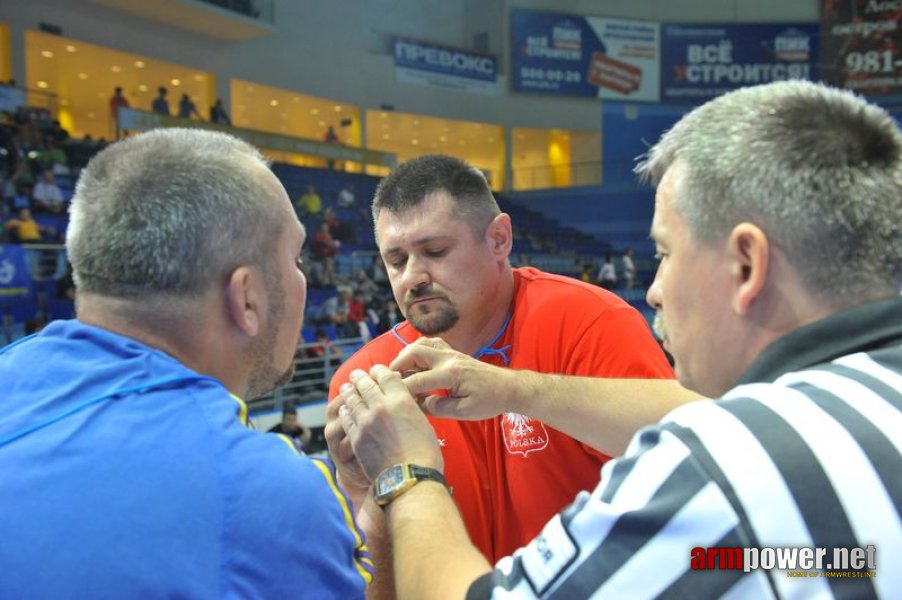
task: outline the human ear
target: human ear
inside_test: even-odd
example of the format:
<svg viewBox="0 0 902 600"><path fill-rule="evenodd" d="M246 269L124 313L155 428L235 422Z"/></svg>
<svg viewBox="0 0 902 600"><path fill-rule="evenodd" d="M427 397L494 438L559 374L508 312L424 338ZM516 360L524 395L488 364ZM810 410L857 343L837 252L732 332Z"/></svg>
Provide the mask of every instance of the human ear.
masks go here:
<svg viewBox="0 0 902 600"><path fill-rule="evenodd" d="M261 331L260 320L260 314L263 296L261 289L262 283L258 274L248 266L242 266L235 269L229 277L226 289L226 297L229 316L235 326L249 337L255 337Z"/></svg>
<svg viewBox="0 0 902 600"><path fill-rule="evenodd" d="M726 251L730 262L730 271L733 283L731 305L737 315L747 315L753 303L762 293L769 273L770 245L766 234L756 225L747 222L743 222L734 227L727 239Z"/></svg>
<svg viewBox="0 0 902 600"><path fill-rule="evenodd" d="M512 228L510 216L505 213L499 213L490 223L486 232L487 237L495 254L506 257L509 255L512 249Z"/></svg>

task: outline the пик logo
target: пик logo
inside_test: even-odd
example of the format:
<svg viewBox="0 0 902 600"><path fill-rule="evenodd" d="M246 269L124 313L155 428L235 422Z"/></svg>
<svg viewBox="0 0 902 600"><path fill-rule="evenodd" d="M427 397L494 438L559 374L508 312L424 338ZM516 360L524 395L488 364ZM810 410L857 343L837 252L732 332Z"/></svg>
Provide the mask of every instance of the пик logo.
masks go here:
<svg viewBox="0 0 902 600"><path fill-rule="evenodd" d="M809 61L810 55L810 37L798 29L792 28L778 34L774 39L774 55L776 60L785 61Z"/></svg>

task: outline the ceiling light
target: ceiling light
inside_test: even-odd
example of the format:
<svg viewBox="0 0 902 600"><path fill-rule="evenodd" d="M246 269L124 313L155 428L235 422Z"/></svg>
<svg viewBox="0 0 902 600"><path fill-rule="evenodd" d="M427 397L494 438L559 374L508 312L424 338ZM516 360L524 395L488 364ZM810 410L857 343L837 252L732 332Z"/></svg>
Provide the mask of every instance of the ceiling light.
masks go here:
<svg viewBox="0 0 902 600"><path fill-rule="evenodd" d="M85 73L78 73L77 77L79 78L77 79L86 80L88 77L89 76Z"/></svg>
<svg viewBox="0 0 902 600"><path fill-rule="evenodd" d="M319 121L318 124L319 127L325 127L326 125L327 124L323 121Z"/></svg>
<svg viewBox="0 0 902 600"><path fill-rule="evenodd" d="M335 112L341 112L342 108L340 105L335 105L334 108Z"/></svg>
<svg viewBox="0 0 902 600"><path fill-rule="evenodd" d="M413 125L416 126L420 125L419 124L419 121L415 119L413 121Z"/></svg>
<svg viewBox="0 0 902 600"><path fill-rule="evenodd" d="M111 67L111 70L116 73L120 72L121 70L121 68L119 66L115 65Z"/></svg>
<svg viewBox="0 0 902 600"><path fill-rule="evenodd" d="M41 55L46 58L52 58L55 54L51 51L47 50L43 50L42 52L41 50Z"/></svg>
<svg viewBox="0 0 902 600"><path fill-rule="evenodd" d="M38 81L37 83L37 87L44 89L48 87L48 83L44 81Z"/></svg>
<svg viewBox="0 0 902 600"><path fill-rule="evenodd" d="M314 115L318 115L320 111L316 108L312 108L314 109L311 109L311 114Z"/></svg>
<svg viewBox="0 0 902 600"><path fill-rule="evenodd" d="M68 52L72 53L76 52L76 47L72 45L68 45L65 47Z"/></svg>
<svg viewBox="0 0 902 600"><path fill-rule="evenodd" d="M387 113L383 111L384 112L380 112L380 117L383 118L387 118Z"/></svg>
<svg viewBox="0 0 902 600"><path fill-rule="evenodd" d="M194 77L195 81L201 82L202 81L206 78L205 77L203 74L196 74Z"/></svg>
<svg viewBox="0 0 902 600"><path fill-rule="evenodd" d="M139 91L143 92L147 92L148 90L148 86L144 84L142 84L138 86Z"/></svg>
<svg viewBox="0 0 902 600"><path fill-rule="evenodd" d="M143 61L139 60L134 63L137 68L143 68L145 67L145 63Z"/></svg>
<svg viewBox="0 0 902 600"><path fill-rule="evenodd" d="M275 107L279 105L279 101L274 99L269 102L270 106Z"/></svg>
<svg viewBox="0 0 902 600"><path fill-rule="evenodd" d="M446 136L440 136L440 138L439 138L441 142L446 142L447 140Z"/></svg>
<svg viewBox="0 0 902 600"><path fill-rule="evenodd" d="M391 139L388 133L385 134L383 134L382 138L385 140Z"/></svg>
<svg viewBox="0 0 902 600"><path fill-rule="evenodd" d="M178 86L182 83L181 82L178 78L174 78L169 82L174 86Z"/></svg>
<svg viewBox="0 0 902 600"><path fill-rule="evenodd" d="M417 139L412 139L414 140L411 140L412 145L418 145L418 143L419 143Z"/></svg>
<svg viewBox="0 0 902 600"><path fill-rule="evenodd" d="M248 93L252 93L254 92L254 88L252 86L248 86L247 85L246 90Z"/></svg>

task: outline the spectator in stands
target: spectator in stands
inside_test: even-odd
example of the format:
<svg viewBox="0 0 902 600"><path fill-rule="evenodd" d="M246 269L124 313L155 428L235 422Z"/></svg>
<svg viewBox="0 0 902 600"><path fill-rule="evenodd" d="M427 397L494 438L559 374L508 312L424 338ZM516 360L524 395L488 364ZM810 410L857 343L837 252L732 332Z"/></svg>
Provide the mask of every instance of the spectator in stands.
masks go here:
<svg viewBox="0 0 902 600"><path fill-rule="evenodd" d="M231 126L231 121L229 116L225 110L221 99L217 99L215 103L211 108L210 113L210 119L212 123L229 126Z"/></svg>
<svg viewBox="0 0 902 600"><path fill-rule="evenodd" d="M303 317L306 286L296 260L306 237L284 189L257 150L232 136L194 129L162 128L117 142L95 158L82 174L73 203L67 249L78 288L77 320L54 320L40 334L0 350L0 377L3 403L15 409L0 412L0 532L1 598L82 597L160 598L289 597L302 593L317 598L364 598L372 563L328 464L309 460L275 437L249 429L245 399L260 397L290 378Z"/></svg>
<svg viewBox="0 0 902 600"><path fill-rule="evenodd" d="M7 200L7 206L12 213L23 209L31 209L33 205L32 198L32 187L26 184L19 184L16 188L13 196Z"/></svg>
<svg viewBox="0 0 902 600"><path fill-rule="evenodd" d="M44 170L51 170L56 174L64 175L69 173L68 158L64 150L60 148L54 138L48 135L45 138L44 146L37 154L35 161L38 167Z"/></svg>
<svg viewBox="0 0 902 600"><path fill-rule="evenodd" d="M178 117L184 119L190 119L193 117L202 118L200 114L196 111L196 106L187 93L183 93L179 103L179 108Z"/></svg>
<svg viewBox="0 0 902 600"><path fill-rule="evenodd" d="M322 212L322 200L313 185L307 185L303 193L297 201L297 205L301 212L300 213L302 217L319 216Z"/></svg>
<svg viewBox="0 0 902 600"><path fill-rule="evenodd" d="M370 317L364 292L361 290L355 290L349 301L348 320L349 326L357 326L357 335L366 343L372 338L372 334L369 325L372 321Z"/></svg>
<svg viewBox="0 0 902 600"><path fill-rule="evenodd" d="M322 223L319 230L314 235L311 243L313 259L321 265L321 272L320 283L323 285L334 285L336 281L335 258L340 248L341 243L332 238L329 228L327 223Z"/></svg>
<svg viewBox="0 0 902 600"><path fill-rule="evenodd" d="M592 266L585 262L582 266L582 270L580 276L580 281L587 283L593 283Z"/></svg>
<svg viewBox="0 0 902 600"><path fill-rule="evenodd" d="M633 248L627 248L624 252L622 258L622 269L625 287L627 289L633 289L636 285L636 280L637 272L633 257Z"/></svg>
<svg viewBox="0 0 902 600"><path fill-rule="evenodd" d="M321 310L324 320L334 326L340 338L351 338L356 337L358 333L357 326L351 324L349 319L351 295L351 290L345 287L339 287L336 296L329 297L323 304Z"/></svg>
<svg viewBox="0 0 902 600"><path fill-rule="evenodd" d="M323 212L323 216L324 222L328 225L330 233L334 239L343 244L353 242L353 234L352 227L346 222L339 219L333 207L326 207Z"/></svg>
<svg viewBox="0 0 902 600"><path fill-rule="evenodd" d="M68 131L63 128L59 120L53 120L44 134L51 139L57 144L64 144L70 139L70 135Z"/></svg>
<svg viewBox="0 0 902 600"><path fill-rule="evenodd" d="M356 203L356 197L354 191L354 186L349 183L343 186L337 197L337 202L340 207L345 208L353 208Z"/></svg>
<svg viewBox="0 0 902 600"><path fill-rule="evenodd" d="M371 303L375 297L380 293L380 288L366 273L365 269L358 269L354 279L354 286L355 290L363 293L366 302Z"/></svg>
<svg viewBox="0 0 902 600"><path fill-rule="evenodd" d="M35 210L55 214L59 214L65 211L65 200L60 189L56 183L55 177L52 170L48 169L43 172L42 178L35 185L32 192L32 199L34 203Z"/></svg>
<svg viewBox="0 0 902 600"><path fill-rule="evenodd" d="M720 96L688 114L664 135L637 170L657 185L652 235L662 259L646 299L660 313L666 344L673 350L681 382L719 400L684 405L635 436L625 456L606 467L600 486L582 493L527 546L492 567L472 548L448 491L432 482L397 489L385 511L396 567L398 598L699 598L890 598L902 588L896 555L879 554L902 543L902 492L898 475L902 457L902 297L902 237L902 132L890 114L849 93L798 79L742 89ZM382 366L360 375L345 389L342 421L369 476L386 492L392 489L383 469L394 463L416 462L422 468L443 469L434 434L403 381ZM867 561L811 561L802 571L740 568L743 546L756 563L761 549L857 549ZM484 389L475 398L465 392L484 388L484 372L472 388L459 379L448 404L482 406L496 390ZM581 419L601 428L607 416L588 412ZM519 372L508 388L537 384Z"/></svg>
<svg viewBox="0 0 902 600"><path fill-rule="evenodd" d="M323 137L323 141L327 144L334 145L340 145L341 143L339 138L337 134L334 129L334 127L330 125L327 130ZM327 159L327 165L329 169L333 169L335 166L335 160L331 159Z"/></svg>
<svg viewBox="0 0 902 600"><path fill-rule="evenodd" d="M611 255L607 255L597 275L598 284L602 287L609 290L614 289L617 285L617 277L615 267L613 263L613 259Z"/></svg>
<svg viewBox="0 0 902 600"><path fill-rule="evenodd" d="M307 446L308 448L312 438L311 429L298 418L296 406L291 402L285 402L283 406L282 415L282 420L277 424L268 430L268 433L274 433L283 435L289 438L297 447L302 453Z"/></svg>
<svg viewBox="0 0 902 600"><path fill-rule="evenodd" d="M122 87L118 86L114 88L114 92L109 100L109 104L111 117L115 119L119 108L129 108L130 104L126 97L124 96Z"/></svg>
<svg viewBox="0 0 902 600"><path fill-rule="evenodd" d="M373 262L371 268L371 279L379 288L381 293L388 291L390 292L390 287L389 278L386 271L385 264L378 256Z"/></svg>
<svg viewBox="0 0 902 600"><path fill-rule="evenodd" d="M160 115L167 116L171 115L169 104L167 98L168 91L166 87L160 86L158 89L158 96L153 100L151 108L152 112Z"/></svg>
<svg viewBox="0 0 902 600"><path fill-rule="evenodd" d="M118 125L118 108L130 108L130 104L126 97L124 96L122 87L117 86L114 90L114 94L109 98L110 120L111 125L110 130L114 139L118 139L118 134L119 130ZM128 136L128 131L124 129L124 134Z"/></svg>
<svg viewBox="0 0 902 600"><path fill-rule="evenodd" d="M6 230L12 242L23 243L38 243L43 241L43 233L52 236L56 233L54 228L40 225L33 217L29 209L24 208L19 211L17 218L9 219L6 223Z"/></svg>
<svg viewBox="0 0 902 600"><path fill-rule="evenodd" d="M390 297L383 300L382 306L377 312L378 317L377 324L377 332L381 334L389 331L404 320L403 316L398 308L397 303Z"/></svg>

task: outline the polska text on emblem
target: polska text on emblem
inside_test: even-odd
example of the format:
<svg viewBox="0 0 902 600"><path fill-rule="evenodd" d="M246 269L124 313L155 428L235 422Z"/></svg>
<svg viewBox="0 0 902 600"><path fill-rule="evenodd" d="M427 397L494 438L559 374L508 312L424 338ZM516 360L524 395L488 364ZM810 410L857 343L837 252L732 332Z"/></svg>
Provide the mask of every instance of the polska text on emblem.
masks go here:
<svg viewBox="0 0 902 600"><path fill-rule="evenodd" d="M548 433L543 423L520 414L514 413L505 413L501 421L502 432L505 445L510 454L520 454L526 457L531 452L542 450L548 446Z"/></svg>

